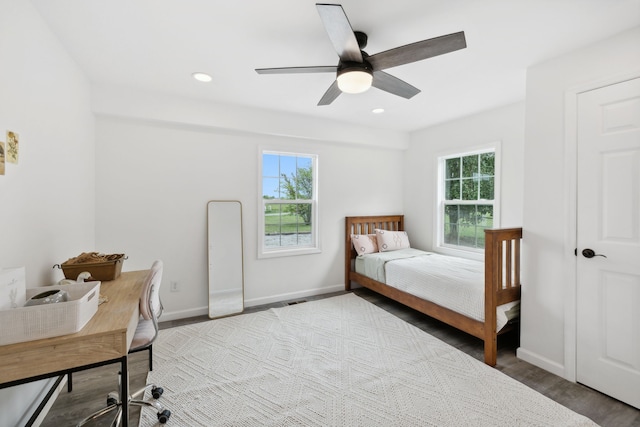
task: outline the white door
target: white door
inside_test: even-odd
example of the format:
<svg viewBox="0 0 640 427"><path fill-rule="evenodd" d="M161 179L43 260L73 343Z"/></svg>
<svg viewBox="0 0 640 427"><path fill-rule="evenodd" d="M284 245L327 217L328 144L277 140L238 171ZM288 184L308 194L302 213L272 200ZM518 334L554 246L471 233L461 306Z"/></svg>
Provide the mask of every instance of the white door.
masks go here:
<svg viewBox="0 0 640 427"><path fill-rule="evenodd" d="M579 94L578 98L577 261L577 381L640 409L640 78Z"/></svg>

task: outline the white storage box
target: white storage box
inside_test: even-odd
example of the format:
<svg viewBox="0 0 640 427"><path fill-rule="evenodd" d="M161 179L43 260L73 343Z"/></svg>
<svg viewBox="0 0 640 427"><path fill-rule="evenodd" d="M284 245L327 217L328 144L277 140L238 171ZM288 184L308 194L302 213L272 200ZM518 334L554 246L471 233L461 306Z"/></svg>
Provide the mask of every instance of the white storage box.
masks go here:
<svg viewBox="0 0 640 427"><path fill-rule="evenodd" d="M96 281L60 286L51 286L26 289L26 300L42 292L58 289L67 291L69 300L65 302L24 307L0 311L0 345L10 344L75 333L79 331L84 327L97 311L101 281Z"/></svg>

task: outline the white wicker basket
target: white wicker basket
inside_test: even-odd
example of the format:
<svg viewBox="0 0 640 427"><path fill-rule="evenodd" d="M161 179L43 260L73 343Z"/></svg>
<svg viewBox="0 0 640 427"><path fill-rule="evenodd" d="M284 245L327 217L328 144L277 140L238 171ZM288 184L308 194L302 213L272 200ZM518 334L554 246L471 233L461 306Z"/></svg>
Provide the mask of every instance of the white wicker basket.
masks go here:
<svg viewBox="0 0 640 427"><path fill-rule="evenodd" d="M26 289L26 300L44 291L56 289L62 289L67 291L69 300L65 302L24 307L0 311L0 345L10 344L75 333L79 331L84 327L97 311L101 281L95 281L61 286L51 286Z"/></svg>

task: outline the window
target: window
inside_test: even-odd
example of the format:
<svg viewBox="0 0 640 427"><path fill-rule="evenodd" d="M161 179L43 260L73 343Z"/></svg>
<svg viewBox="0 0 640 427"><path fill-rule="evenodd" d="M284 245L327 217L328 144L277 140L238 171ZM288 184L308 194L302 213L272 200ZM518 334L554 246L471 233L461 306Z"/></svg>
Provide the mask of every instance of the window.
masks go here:
<svg viewBox="0 0 640 427"><path fill-rule="evenodd" d="M319 252L317 233L317 155L262 151L261 198L259 257L294 255Z"/></svg>
<svg viewBox="0 0 640 427"><path fill-rule="evenodd" d="M438 247L476 252L482 252L484 248L484 230L498 225L496 203L497 196L496 183L496 148L442 157L439 160L439 174L440 178L438 224Z"/></svg>

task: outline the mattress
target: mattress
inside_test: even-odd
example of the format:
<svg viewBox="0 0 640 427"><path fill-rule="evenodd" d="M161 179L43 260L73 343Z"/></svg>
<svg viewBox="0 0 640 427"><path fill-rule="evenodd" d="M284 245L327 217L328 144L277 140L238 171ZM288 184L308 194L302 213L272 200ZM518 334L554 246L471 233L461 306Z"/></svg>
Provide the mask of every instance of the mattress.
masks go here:
<svg viewBox="0 0 640 427"><path fill-rule="evenodd" d="M355 266L356 272L388 285L479 321L484 321L484 262L422 251L411 248L394 251L366 254L356 258ZM519 315L519 301L513 301L497 307L497 330L502 329L508 322Z"/></svg>

